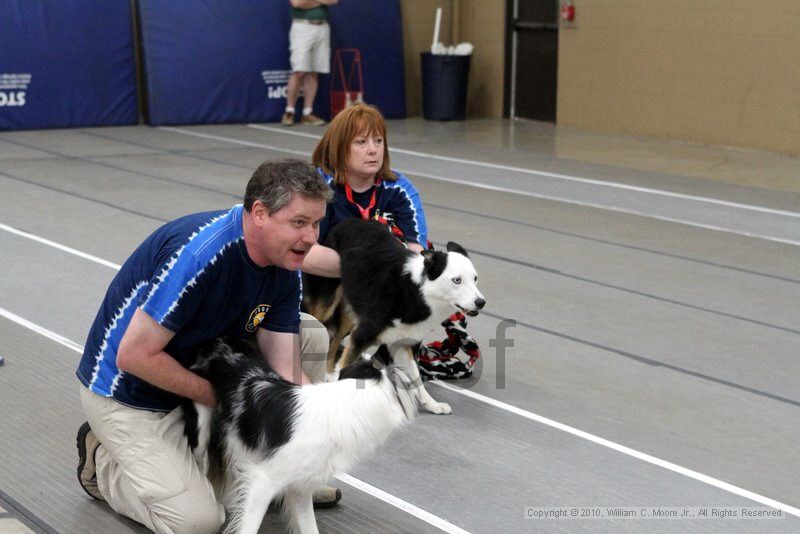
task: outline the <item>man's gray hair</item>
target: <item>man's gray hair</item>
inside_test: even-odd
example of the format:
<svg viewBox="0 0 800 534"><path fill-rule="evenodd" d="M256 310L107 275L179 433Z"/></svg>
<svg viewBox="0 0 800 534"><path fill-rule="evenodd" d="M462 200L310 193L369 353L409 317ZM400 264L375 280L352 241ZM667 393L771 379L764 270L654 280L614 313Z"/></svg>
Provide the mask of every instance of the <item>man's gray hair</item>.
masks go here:
<svg viewBox="0 0 800 534"><path fill-rule="evenodd" d="M286 206L291 200L293 193L297 193L309 199L330 201L333 195L331 188L317 170L311 164L295 159L284 159L286 160L264 161L254 172L247 185L243 202L246 210L250 212L255 201L260 201L270 213L274 213Z"/></svg>

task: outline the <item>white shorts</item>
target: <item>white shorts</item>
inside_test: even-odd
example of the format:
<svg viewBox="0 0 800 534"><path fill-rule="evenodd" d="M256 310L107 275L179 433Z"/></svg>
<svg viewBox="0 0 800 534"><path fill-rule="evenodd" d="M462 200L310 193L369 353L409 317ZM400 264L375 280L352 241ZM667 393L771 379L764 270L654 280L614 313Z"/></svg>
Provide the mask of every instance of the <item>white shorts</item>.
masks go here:
<svg viewBox="0 0 800 534"><path fill-rule="evenodd" d="M320 24L312 24L300 21L293 21L291 27L289 35L290 47L290 64L293 72L316 72L326 74L330 72L330 27L328 23Z"/></svg>

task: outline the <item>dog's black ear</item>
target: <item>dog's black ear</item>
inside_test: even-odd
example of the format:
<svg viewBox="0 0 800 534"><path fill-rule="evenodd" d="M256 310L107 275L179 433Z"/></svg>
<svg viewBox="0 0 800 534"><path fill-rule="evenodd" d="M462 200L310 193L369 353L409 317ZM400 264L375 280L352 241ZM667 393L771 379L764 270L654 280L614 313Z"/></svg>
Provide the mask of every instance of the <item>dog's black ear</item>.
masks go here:
<svg viewBox="0 0 800 534"><path fill-rule="evenodd" d="M451 241L449 242L448 242L446 246L446 250L449 252L454 252L459 253L465 256L466 257L468 257L467 251L457 243Z"/></svg>
<svg viewBox="0 0 800 534"><path fill-rule="evenodd" d="M422 253L424 260L424 272L427 276L429 280L433 280L439 277L445 269L447 264L447 254L437 251L424 250Z"/></svg>

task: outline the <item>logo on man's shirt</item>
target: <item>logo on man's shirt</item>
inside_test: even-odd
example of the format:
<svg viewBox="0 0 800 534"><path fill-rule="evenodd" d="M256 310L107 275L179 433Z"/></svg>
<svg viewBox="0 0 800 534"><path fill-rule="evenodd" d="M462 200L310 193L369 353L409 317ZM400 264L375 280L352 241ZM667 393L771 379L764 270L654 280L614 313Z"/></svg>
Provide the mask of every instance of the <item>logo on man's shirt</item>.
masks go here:
<svg viewBox="0 0 800 534"><path fill-rule="evenodd" d="M265 318L266 314L270 307L270 305L266 304L261 304L256 307L251 313L245 328L249 332L255 332L259 325Z"/></svg>

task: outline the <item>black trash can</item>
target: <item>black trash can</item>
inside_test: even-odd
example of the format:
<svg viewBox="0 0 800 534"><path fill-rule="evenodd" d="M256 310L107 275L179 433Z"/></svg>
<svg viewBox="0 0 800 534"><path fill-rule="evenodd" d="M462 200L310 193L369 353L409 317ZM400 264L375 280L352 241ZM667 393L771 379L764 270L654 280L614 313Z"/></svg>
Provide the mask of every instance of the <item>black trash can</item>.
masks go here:
<svg viewBox="0 0 800 534"><path fill-rule="evenodd" d="M471 55L443 55L426 52L421 54L422 78L423 117L428 120L461 120L465 118L470 61Z"/></svg>

